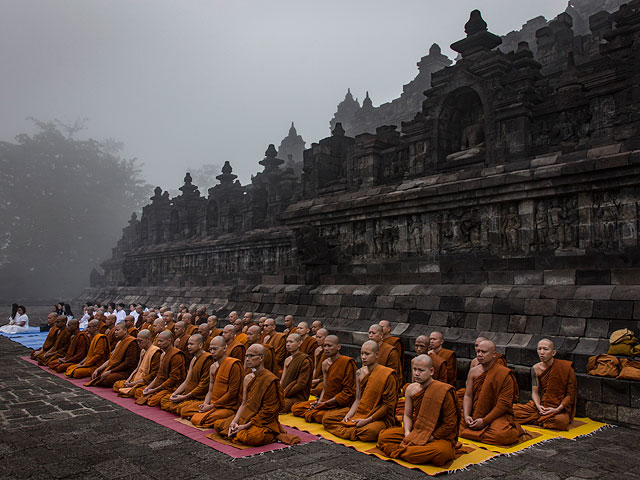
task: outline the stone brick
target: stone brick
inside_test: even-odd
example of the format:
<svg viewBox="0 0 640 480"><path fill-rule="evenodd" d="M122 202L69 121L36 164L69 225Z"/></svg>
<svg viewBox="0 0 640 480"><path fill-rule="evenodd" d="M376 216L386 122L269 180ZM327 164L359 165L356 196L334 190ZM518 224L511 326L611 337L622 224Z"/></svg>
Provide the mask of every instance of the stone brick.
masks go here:
<svg viewBox="0 0 640 480"><path fill-rule="evenodd" d="M395 298L394 308L405 309L412 309L416 307L416 297L408 296L399 296Z"/></svg>
<svg viewBox="0 0 640 480"><path fill-rule="evenodd" d="M599 402L587 401L585 404L585 410L588 417L597 420L607 422L617 422L617 406L615 405L604 403Z"/></svg>
<svg viewBox="0 0 640 480"><path fill-rule="evenodd" d="M576 272L575 270L544 270L544 285L574 285Z"/></svg>
<svg viewBox="0 0 640 480"><path fill-rule="evenodd" d="M512 286L498 285L489 285L484 287L480 295L481 297L488 298L508 298L513 288Z"/></svg>
<svg viewBox="0 0 640 480"><path fill-rule="evenodd" d="M465 303L465 311L469 312L488 313L492 312L493 303L494 299L492 298L471 297L467 297Z"/></svg>
<svg viewBox="0 0 640 480"><path fill-rule="evenodd" d="M421 324L428 325L431 314L425 312L420 310L410 310L408 318L409 323L416 323Z"/></svg>
<svg viewBox="0 0 640 480"><path fill-rule="evenodd" d="M499 298L495 298L493 305L493 314L519 314L523 313L525 299Z"/></svg>
<svg viewBox="0 0 640 480"><path fill-rule="evenodd" d="M490 330L496 332L507 332L509 325L509 319L510 319L509 315L494 314L492 319L491 326Z"/></svg>
<svg viewBox="0 0 640 480"><path fill-rule="evenodd" d="M576 270L576 285L594 285L611 284L611 274L609 270Z"/></svg>
<svg viewBox="0 0 640 480"><path fill-rule="evenodd" d="M465 310L465 298L460 296L444 296L440 298L440 310L446 311L461 312Z"/></svg>
<svg viewBox="0 0 640 480"><path fill-rule="evenodd" d="M578 343L573 350L574 353L584 354L591 355L595 354L598 350L599 344L598 339L592 338L581 338Z"/></svg>
<svg viewBox="0 0 640 480"><path fill-rule="evenodd" d="M391 296L381 295L376 298L375 304L376 308L393 308L395 299L395 297Z"/></svg>
<svg viewBox="0 0 640 480"><path fill-rule="evenodd" d="M618 420L619 422L633 426L640 426L640 409L635 408L631 408L624 406L618 406Z"/></svg>
<svg viewBox="0 0 640 480"><path fill-rule="evenodd" d="M610 325L608 320L590 318L592 319L587 319L586 326L585 336L592 338L608 338L609 336Z"/></svg>
<svg viewBox="0 0 640 480"><path fill-rule="evenodd" d="M561 321L560 332L559 330L560 335L575 337L579 337L584 336L586 325L586 319L582 318L563 317Z"/></svg>
<svg viewBox="0 0 640 480"><path fill-rule="evenodd" d="M532 334L539 334L542 330L543 320L543 316L527 316L525 331L525 333Z"/></svg>
<svg viewBox="0 0 640 480"><path fill-rule="evenodd" d="M511 315L509 321L508 327L508 331L514 333L524 333L526 330L527 317L523 315Z"/></svg>
<svg viewBox="0 0 640 480"><path fill-rule="evenodd" d="M561 299L557 301L556 314L559 315L569 317L583 317L587 318L592 316L593 306L593 300L567 300Z"/></svg>
<svg viewBox="0 0 640 480"><path fill-rule="evenodd" d="M630 382L629 386L630 390L630 408L640 409L640 382Z"/></svg>
<svg viewBox="0 0 640 480"><path fill-rule="evenodd" d="M640 285L640 269L636 268L629 268L627 269L611 269L611 283L618 285Z"/></svg>
<svg viewBox="0 0 640 480"><path fill-rule="evenodd" d="M575 293L573 298L576 299L599 300L609 300L612 294L615 287L613 286L599 285L601 286L580 286L576 288Z"/></svg>
<svg viewBox="0 0 640 480"><path fill-rule="evenodd" d="M426 296L422 297L418 297L416 307L422 310L438 310L440 302L440 297L436 296Z"/></svg>
<svg viewBox="0 0 640 480"><path fill-rule="evenodd" d="M448 316L447 312L441 312L437 311L439 312L433 312L431 315L429 323L430 325L439 326L447 326Z"/></svg>
<svg viewBox="0 0 640 480"><path fill-rule="evenodd" d="M620 301L605 300L594 300L593 315L595 317L601 318L624 319L631 319L633 312L633 301L625 301L619 300Z"/></svg>
<svg viewBox="0 0 640 480"><path fill-rule="evenodd" d="M602 377L602 400L606 403L611 403L615 405L630 406L630 396L629 381L622 380L618 380L614 378L608 378Z"/></svg>
<svg viewBox="0 0 640 480"><path fill-rule="evenodd" d="M527 315L535 315L550 316L556 314L556 306L557 300L553 299L526 299L524 306L524 313Z"/></svg>
<svg viewBox="0 0 640 480"><path fill-rule="evenodd" d="M552 316L548 317L543 317L543 324L541 333L544 335L556 335L559 333L561 325L561 317Z"/></svg>
<svg viewBox="0 0 640 480"><path fill-rule="evenodd" d="M537 271L519 271L514 273L513 282L516 285L529 285L544 284L544 275L542 271Z"/></svg>
<svg viewBox="0 0 640 480"><path fill-rule="evenodd" d="M489 313L480 313L478 316L477 321L477 325L476 327L478 331L486 331L490 330L493 317L493 315Z"/></svg>
<svg viewBox="0 0 640 480"><path fill-rule="evenodd" d="M620 285L615 287L611 296L611 300L634 300L632 301L640 300L640 284L638 285Z"/></svg>
<svg viewBox="0 0 640 480"><path fill-rule="evenodd" d="M488 271L488 283L496 285L512 285L514 282L514 276L513 272L509 271Z"/></svg>
<svg viewBox="0 0 640 480"><path fill-rule="evenodd" d="M600 402L602 401L602 394L601 377L597 377L588 375L578 375L578 396L583 399L591 401Z"/></svg>

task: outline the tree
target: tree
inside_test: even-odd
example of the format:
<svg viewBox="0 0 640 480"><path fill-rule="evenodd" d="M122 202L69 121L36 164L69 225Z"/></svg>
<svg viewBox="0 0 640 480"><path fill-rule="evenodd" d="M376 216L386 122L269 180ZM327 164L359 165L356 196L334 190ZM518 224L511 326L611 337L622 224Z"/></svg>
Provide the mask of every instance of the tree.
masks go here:
<svg viewBox="0 0 640 480"><path fill-rule="evenodd" d="M140 165L136 159L122 159L117 154L122 145L115 141L75 140L72 136L83 128L84 120L68 127L56 122L35 121L39 131L33 135L21 134L16 137L18 143L0 142L0 221L4 227L0 231L0 300L67 299L79 293L87 284L90 270L109 256L132 212L139 211L148 200L152 189L140 177Z"/></svg>

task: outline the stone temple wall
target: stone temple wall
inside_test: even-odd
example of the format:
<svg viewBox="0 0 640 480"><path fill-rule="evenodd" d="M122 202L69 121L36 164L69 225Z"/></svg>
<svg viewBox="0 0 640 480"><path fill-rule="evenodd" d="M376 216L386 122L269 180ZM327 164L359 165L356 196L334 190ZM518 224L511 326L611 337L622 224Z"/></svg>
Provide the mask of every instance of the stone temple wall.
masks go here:
<svg viewBox="0 0 640 480"><path fill-rule="evenodd" d="M355 355L371 322L389 319L411 355L416 335L442 329L449 347L456 350L464 366L473 356L473 340L480 334L493 339L517 373L522 392L530 389L528 369L536 359L535 346L540 337L553 337L561 357L573 360L580 379L580 409L595 418L640 425L637 384L585 376L588 356L606 351L609 333L627 327L640 334L640 119L637 86L640 82L640 0L634 0L615 13L599 12L590 17L591 34L574 36L565 16L540 29L549 55L564 59L564 68L545 69L525 42L506 53L500 50L501 39L489 32L479 12L474 11L465 27L466 37L452 45L462 58L432 74L432 85L416 117L397 126L379 126L375 132L349 137L338 123L330 136L305 149L302 176L285 168L271 145L250 185L239 185L228 163L205 199L187 175L179 196L171 199L159 187L140 218L132 217L102 274L92 273L92 285L79 300L117 300L155 304L201 303L223 315L234 309L281 317L291 312L300 320L320 318L341 337L347 352Z"/></svg>

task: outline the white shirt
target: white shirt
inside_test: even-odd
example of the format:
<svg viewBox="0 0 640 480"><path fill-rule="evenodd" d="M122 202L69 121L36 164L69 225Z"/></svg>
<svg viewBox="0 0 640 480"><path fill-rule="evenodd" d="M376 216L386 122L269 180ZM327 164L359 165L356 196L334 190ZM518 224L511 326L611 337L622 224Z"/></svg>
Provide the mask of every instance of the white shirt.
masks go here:
<svg viewBox="0 0 640 480"><path fill-rule="evenodd" d="M126 316L126 312L123 310L121 310L116 313L117 322L124 321L124 320Z"/></svg>

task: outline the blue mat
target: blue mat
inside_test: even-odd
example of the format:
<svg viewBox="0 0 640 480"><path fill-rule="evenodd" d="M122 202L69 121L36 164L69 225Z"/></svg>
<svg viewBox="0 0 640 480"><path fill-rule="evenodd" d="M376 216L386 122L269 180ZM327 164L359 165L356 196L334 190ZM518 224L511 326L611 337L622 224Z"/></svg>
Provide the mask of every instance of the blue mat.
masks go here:
<svg viewBox="0 0 640 480"><path fill-rule="evenodd" d="M4 336L15 342L19 343L29 348L36 349L40 348L44 342L49 332L40 332L40 327L29 327L29 331L24 333L12 334L0 333L0 335Z"/></svg>

